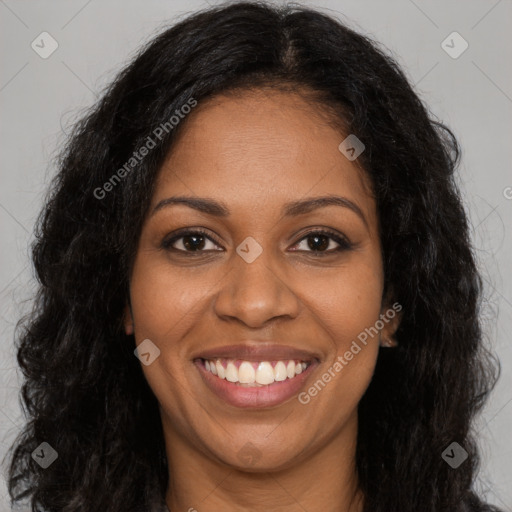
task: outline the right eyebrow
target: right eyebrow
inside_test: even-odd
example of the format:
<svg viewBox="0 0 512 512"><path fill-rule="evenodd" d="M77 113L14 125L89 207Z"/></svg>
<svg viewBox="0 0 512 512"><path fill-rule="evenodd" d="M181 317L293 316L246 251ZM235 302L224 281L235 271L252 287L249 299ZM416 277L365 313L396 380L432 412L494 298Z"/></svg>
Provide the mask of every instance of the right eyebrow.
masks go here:
<svg viewBox="0 0 512 512"><path fill-rule="evenodd" d="M163 208L172 205L179 204L183 204L200 212L219 217L224 217L229 216L230 212L227 206L211 198L204 198L180 196L174 196L161 200L155 207L151 213L151 216Z"/></svg>

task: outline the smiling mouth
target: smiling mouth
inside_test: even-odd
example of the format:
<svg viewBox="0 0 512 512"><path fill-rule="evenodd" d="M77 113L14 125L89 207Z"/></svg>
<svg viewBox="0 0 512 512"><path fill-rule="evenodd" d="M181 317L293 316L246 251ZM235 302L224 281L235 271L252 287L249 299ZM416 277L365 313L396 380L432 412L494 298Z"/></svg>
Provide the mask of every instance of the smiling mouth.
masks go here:
<svg viewBox="0 0 512 512"><path fill-rule="evenodd" d="M251 361L236 359L227 359L223 358L209 359L200 358L200 362L208 372L214 375L219 379L228 381L241 387L265 387L275 383L294 379L304 371L311 365L312 361L298 360L291 359L287 360L263 361Z"/></svg>

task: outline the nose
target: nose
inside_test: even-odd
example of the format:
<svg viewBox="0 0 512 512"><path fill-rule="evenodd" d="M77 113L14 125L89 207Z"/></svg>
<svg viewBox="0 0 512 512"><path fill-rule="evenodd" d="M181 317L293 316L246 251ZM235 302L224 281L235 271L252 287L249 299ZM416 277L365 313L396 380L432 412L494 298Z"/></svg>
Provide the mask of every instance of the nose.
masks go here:
<svg viewBox="0 0 512 512"><path fill-rule="evenodd" d="M299 299L292 289L292 283L287 282L286 273L279 264L272 260L270 251L265 251L256 259L249 264L237 255L233 256L232 266L226 276L215 301L215 312L219 318L228 319L236 319L252 329L264 326L272 319L283 317L290 319L296 318L299 312L300 304Z"/></svg>

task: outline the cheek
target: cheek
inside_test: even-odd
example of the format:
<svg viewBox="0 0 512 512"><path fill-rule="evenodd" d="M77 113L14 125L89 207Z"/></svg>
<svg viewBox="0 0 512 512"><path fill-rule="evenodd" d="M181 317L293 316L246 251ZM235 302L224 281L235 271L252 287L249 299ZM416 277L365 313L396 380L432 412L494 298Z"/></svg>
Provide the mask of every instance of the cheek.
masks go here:
<svg viewBox="0 0 512 512"><path fill-rule="evenodd" d="M361 259L361 260L337 269L328 275L313 281L309 281L301 293L308 310L312 312L338 349L338 352L345 351L357 337L378 320L381 308L383 285L382 269L379 257ZM378 336L368 338L368 343L378 340Z"/></svg>
<svg viewBox="0 0 512 512"><path fill-rule="evenodd" d="M191 273L172 266L167 262L155 257L154 253L141 251L136 258L131 279L130 290L136 339L138 344L148 337L160 350L160 356L148 366L142 365L142 370L153 392L164 409L184 431L194 423L194 417L200 417L198 411L194 412L195 402L191 405L188 379L191 368L187 366L188 358L187 334L195 329L203 313L200 309L204 306L206 297L214 281L210 281L212 273L199 271L194 274L194 279L190 279Z"/></svg>
<svg viewBox="0 0 512 512"><path fill-rule="evenodd" d="M379 317L381 304L380 287L372 286L368 283L356 282L351 278L344 281L337 286L333 283L329 292L323 296L322 300L316 302L318 313L324 328L338 347L338 351L345 350L366 329L375 324Z"/></svg>
<svg viewBox="0 0 512 512"><path fill-rule="evenodd" d="M180 333L187 330L188 325L207 294L209 281L206 272L197 271L192 280L190 271L184 271L159 260L148 256L140 255L135 263L131 281L131 296L137 339L145 337L165 342L165 348L174 347L167 340L180 337Z"/></svg>
<svg viewBox="0 0 512 512"><path fill-rule="evenodd" d="M316 294L311 287L304 291L303 297L307 299L307 309L312 313L331 343L328 358L318 376L322 382L306 391L309 396L304 396L303 403L317 402L312 408L330 408L332 416L342 424L350 412L354 410L369 385L374 371L379 349L379 337L375 327L381 311L382 285L382 277L379 260L375 259L372 264L348 266L326 280L321 287L315 286Z"/></svg>

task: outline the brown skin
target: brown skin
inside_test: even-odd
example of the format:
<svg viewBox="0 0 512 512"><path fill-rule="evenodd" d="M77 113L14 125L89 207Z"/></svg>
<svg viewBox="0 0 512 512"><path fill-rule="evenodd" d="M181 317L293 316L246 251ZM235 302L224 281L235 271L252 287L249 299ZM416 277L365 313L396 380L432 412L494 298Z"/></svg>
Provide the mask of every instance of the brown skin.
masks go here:
<svg viewBox="0 0 512 512"><path fill-rule="evenodd" d="M366 327L372 326L390 306L383 303L383 272L376 206L363 171L341 154L337 147L345 137L320 115L319 107L292 93L258 90L234 96L218 96L194 108L160 172L151 206L142 230L131 279L131 311L127 308L125 323L126 333L134 332L137 344L148 338L160 348L160 357L142 369L160 404L170 472L166 501L170 511L229 512L305 512L362 512L362 499L356 475L357 406L372 378L379 349L379 339L375 336L307 406L300 403L296 396L279 406L260 410L240 409L227 404L206 388L192 358L203 349L238 343L246 339L279 343L319 353L320 362L301 391L305 391L325 373ZM357 205L365 216L365 222L352 209L332 205L290 218L280 215L284 203L327 195L343 196ZM168 205L151 214L158 202L171 196L208 197L223 203L232 212L226 217L216 217L182 205ZM190 237L174 242L175 251L162 248L162 241L172 233L184 227L206 229L214 241L205 239L201 254L190 249ZM353 243L353 248L335 252L338 242L328 237L317 243L304 235L323 227L333 230ZM249 265L236 252L236 248L249 235L263 247L263 253ZM256 462L238 457L241 449L250 441L258 454ZM392 341L398 322L396 318L381 330L381 339ZM330 255L315 255L313 248L319 248Z"/></svg>

